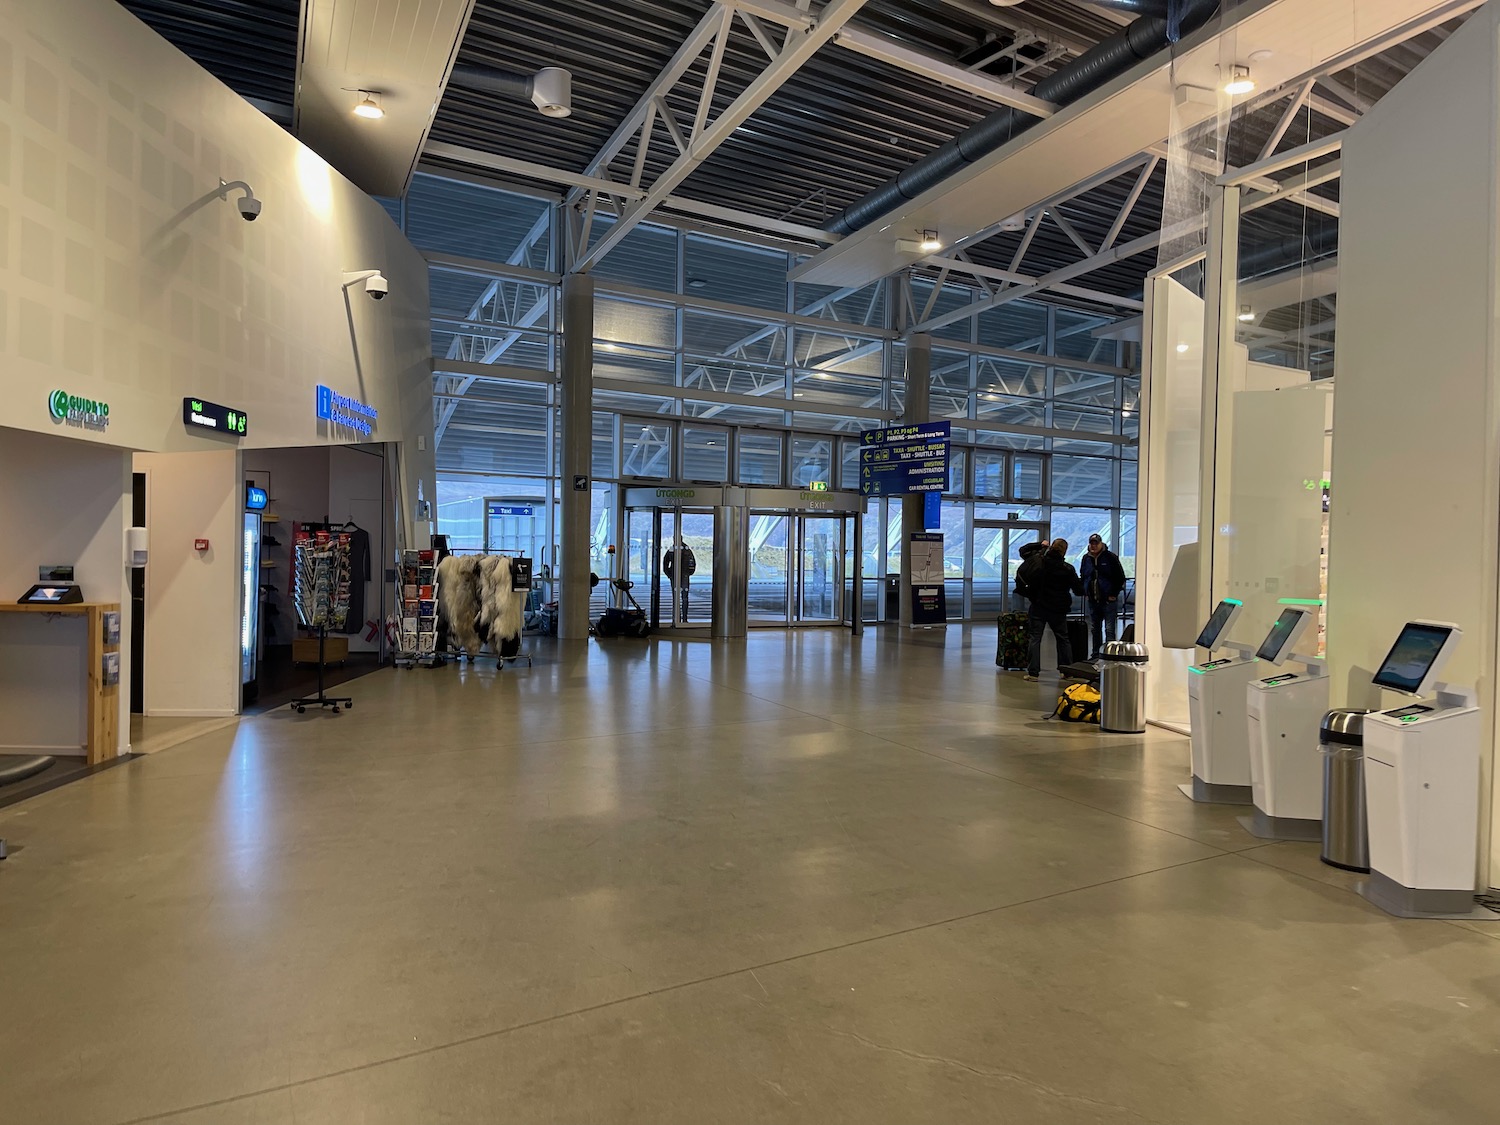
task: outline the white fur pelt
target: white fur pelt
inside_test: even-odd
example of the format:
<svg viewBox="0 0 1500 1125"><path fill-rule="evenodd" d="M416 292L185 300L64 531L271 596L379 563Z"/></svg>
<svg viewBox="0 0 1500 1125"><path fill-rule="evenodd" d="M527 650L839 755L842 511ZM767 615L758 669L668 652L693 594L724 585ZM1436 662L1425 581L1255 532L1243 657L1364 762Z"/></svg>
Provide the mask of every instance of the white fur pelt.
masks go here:
<svg viewBox="0 0 1500 1125"><path fill-rule="evenodd" d="M495 652L500 653L502 641L519 636L522 630L524 613L524 596L512 588L512 571L511 558L504 556L488 556L480 563L481 613L481 630Z"/></svg>
<svg viewBox="0 0 1500 1125"><path fill-rule="evenodd" d="M447 620L450 636L455 643L472 657L477 655L483 643L475 624L481 613L480 584L481 560L474 556L451 555L440 562L437 570L438 592L442 610Z"/></svg>

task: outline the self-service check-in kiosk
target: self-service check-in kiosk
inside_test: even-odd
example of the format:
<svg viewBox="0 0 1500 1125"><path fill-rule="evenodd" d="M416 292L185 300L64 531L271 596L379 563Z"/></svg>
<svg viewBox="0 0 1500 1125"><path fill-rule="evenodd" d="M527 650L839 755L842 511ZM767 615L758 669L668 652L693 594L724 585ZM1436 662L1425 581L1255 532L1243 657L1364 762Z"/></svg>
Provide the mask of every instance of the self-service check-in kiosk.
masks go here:
<svg viewBox="0 0 1500 1125"><path fill-rule="evenodd" d="M1255 655L1264 669L1292 662L1300 668L1254 679L1247 686L1247 731L1254 814L1239 821L1252 834L1263 839L1321 840L1322 766L1318 743L1319 725L1329 706L1329 683L1321 659L1291 655L1293 650L1314 619L1314 614L1300 608L1283 610Z"/></svg>
<svg viewBox="0 0 1500 1125"><path fill-rule="evenodd" d="M1234 599L1221 600L1195 643L1209 652L1209 661L1189 668L1188 688L1191 735L1192 781L1179 787L1185 795L1196 801L1237 804L1251 804L1252 795L1247 736L1246 687L1260 669L1250 646L1224 640L1243 608L1242 603ZM1213 660L1214 651L1223 649L1234 655Z"/></svg>
<svg viewBox="0 0 1500 1125"><path fill-rule="evenodd" d="M1395 709L1369 714L1365 720L1365 777L1371 874L1359 891L1391 914L1404 917L1468 915L1474 910L1480 779L1481 717L1474 692L1435 681L1462 634L1456 625L1438 622L1408 621L1372 682L1383 689L1418 697L1418 701Z"/></svg>

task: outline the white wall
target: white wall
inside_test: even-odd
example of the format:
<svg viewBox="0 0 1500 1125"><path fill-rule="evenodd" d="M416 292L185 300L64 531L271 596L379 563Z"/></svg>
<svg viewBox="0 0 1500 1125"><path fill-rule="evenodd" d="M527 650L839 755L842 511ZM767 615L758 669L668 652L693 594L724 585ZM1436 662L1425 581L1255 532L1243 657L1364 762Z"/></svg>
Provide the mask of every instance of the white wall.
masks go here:
<svg viewBox="0 0 1500 1125"><path fill-rule="evenodd" d="M186 433L181 421L181 398L199 396L247 411L252 423L246 447L347 443L357 435L330 432L314 416L314 387L318 382L370 403L381 412L374 440L403 442L404 486L414 500L419 477L433 496L430 337L425 262L375 203L290 136L110 0L0 0L0 400L0 424L149 451L221 449L223 439ZM55 388L110 403L111 423L102 435L61 427L48 416L47 395ZM265 206L259 220L249 224L215 194L220 179L247 179ZM390 280L390 297L378 303L340 288L343 269L380 268Z"/></svg>
<svg viewBox="0 0 1500 1125"><path fill-rule="evenodd" d="M1500 5L1488 4L1477 12L1352 129L1343 149L1339 319L1330 524L1328 654L1334 705L1378 705L1379 697L1368 681L1406 619L1421 617L1458 622L1466 633L1446 673L1451 682L1478 686L1485 717L1484 792L1491 790L1496 694L1497 545L1500 541L1500 443L1497 436L1497 231L1497 39ZM1487 842L1490 881L1500 876L1500 857Z"/></svg>
<svg viewBox="0 0 1500 1125"><path fill-rule="evenodd" d="M1226 512L1216 519L1216 570L1222 570L1223 582L1216 582L1213 597L1234 597L1244 603L1239 640L1258 645L1281 612L1280 599L1316 600L1321 596L1322 489L1327 401L1327 385L1309 383L1307 372L1297 372L1303 385L1277 390L1248 390L1235 392ZM1310 628L1297 652L1305 654L1317 653L1317 628ZM1258 374L1293 374L1283 367Z"/></svg>
<svg viewBox="0 0 1500 1125"><path fill-rule="evenodd" d="M47 554L79 551L74 541L89 540L91 598L124 601L123 528L129 510L116 506L128 483L129 454L210 452L214 471L199 480L180 478L164 461L154 489L158 588L148 630L147 708L156 712L221 713L236 706L238 675L225 671L237 647L238 558L230 572L231 536L207 530L215 545L212 562L179 555L193 525L222 529L240 509L238 473L221 471L243 448L342 445L361 440L314 417L316 384L375 406L380 415L373 440L401 444L400 510L410 524L419 480L434 497L426 264L378 206L318 157L110 0L0 0L0 426L56 437L43 461L52 475L33 472L19 437L1 429L0 490L15 517L7 519L0 577L12 586L35 574L32 545L56 535L58 500L72 508L64 541ZM251 431L244 442L187 431L180 420L183 397L200 397L245 410ZM109 427L100 433L54 421L47 406L53 389L108 404ZM251 224L217 194L219 180L247 180L263 204L261 217ZM342 288L342 271L380 268L391 283L382 303ZM209 640L207 619L225 627L222 639ZM96 477L108 463L110 486L100 494ZM167 495L184 506L170 517L165 514Z"/></svg>
<svg viewBox="0 0 1500 1125"><path fill-rule="evenodd" d="M1162 276L1148 281L1147 315L1149 327L1143 365L1142 504L1138 537L1137 582L1137 638L1151 648L1152 672L1148 678L1147 717L1185 729L1189 721L1186 681L1195 650L1163 648L1160 622L1162 592L1180 545L1198 542L1204 319L1204 301L1180 284Z"/></svg>
<svg viewBox="0 0 1500 1125"><path fill-rule="evenodd" d="M151 542L146 575L143 686L143 706L147 715L212 716L237 714L240 702L238 647L241 503L239 456L233 449L202 453L135 454L133 470L147 474L147 524ZM196 539L209 539L210 549L200 553L193 548Z"/></svg>
<svg viewBox="0 0 1500 1125"><path fill-rule="evenodd" d="M36 582L39 565L72 564L87 601L121 604L120 750L125 752L129 738L130 608L124 563L124 540L130 512L130 460L127 452L106 446L90 446L56 437L0 427L0 596L13 601ZM10 746L81 747L85 737L85 636L82 621L22 621L19 614L0 615L0 743Z"/></svg>

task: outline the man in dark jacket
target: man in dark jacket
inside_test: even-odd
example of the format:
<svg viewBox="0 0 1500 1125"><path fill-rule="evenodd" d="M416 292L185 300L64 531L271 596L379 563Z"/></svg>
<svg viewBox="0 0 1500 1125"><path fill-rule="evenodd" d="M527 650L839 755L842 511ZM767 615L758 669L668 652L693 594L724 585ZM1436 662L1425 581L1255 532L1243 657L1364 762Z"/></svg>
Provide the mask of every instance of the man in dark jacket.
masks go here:
<svg viewBox="0 0 1500 1125"><path fill-rule="evenodd" d="M1039 679L1041 647L1045 629L1051 627L1056 642L1059 667L1071 664L1073 659L1067 628L1067 616L1072 607L1072 596L1083 592L1078 574L1066 560L1067 540L1057 538L1042 552L1035 553L1023 563L1017 574L1017 587L1029 600L1028 631L1029 647L1027 680Z"/></svg>
<svg viewBox="0 0 1500 1125"><path fill-rule="evenodd" d="M1125 573L1118 557L1106 547L1100 535L1096 533L1090 536L1086 553L1081 561L1080 573L1092 625L1092 651L1089 660L1097 660L1105 642L1115 640L1120 601L1126 579Z"/></svg>

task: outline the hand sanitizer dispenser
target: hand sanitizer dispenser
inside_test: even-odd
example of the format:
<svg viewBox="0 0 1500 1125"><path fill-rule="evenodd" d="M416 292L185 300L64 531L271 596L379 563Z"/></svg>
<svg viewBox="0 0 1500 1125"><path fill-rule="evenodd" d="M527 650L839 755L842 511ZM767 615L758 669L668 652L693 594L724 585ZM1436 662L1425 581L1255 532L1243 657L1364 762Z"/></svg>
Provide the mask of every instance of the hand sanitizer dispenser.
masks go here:
<svg viewBox="0 0 1500 1125"><path fill-rule="evenodd" d="M1365 721L1365 778L1371 874L1359 892L1386 911L1401 917L1468 916L1474 911L1479 810L1481 719L1474 691L1435 681L1462 634L1456 624L1414 620L1405 625L1373 681L1380 688L1416 697L1417 702L1368 715Z"/></svg>
<svg viewBox="0 0 1500 1125"><path fill-rule="evenodd" d="M1184 794L1197 802L1251 804L1251 781L1247 735L1246 687L1260 669L1249 646L1223 640L1242 610L1243 603L1234 599L1221 600L1195 643L1209 652L1210 660L1189 668L1188 689L1191 732L1192 781L1179 787ZM1233 655L1213 660L1215 649L1227 650Z"/></svg>
<svg viewBox="0 0 1500 1125"><path fill-rule="evenodd" d="M1321 659L1290 654L1311 624L1315 615L1303 609L1284 610L1255 654L1263 670L1290 662L1300 668L1253 679L1247 686L1247 731L1254 814L1238 819L1249 833L1265 840L1321 840L1322 790L1322 764L1319 749L1319 725L1329 706L1329 682Z"/></svg>

